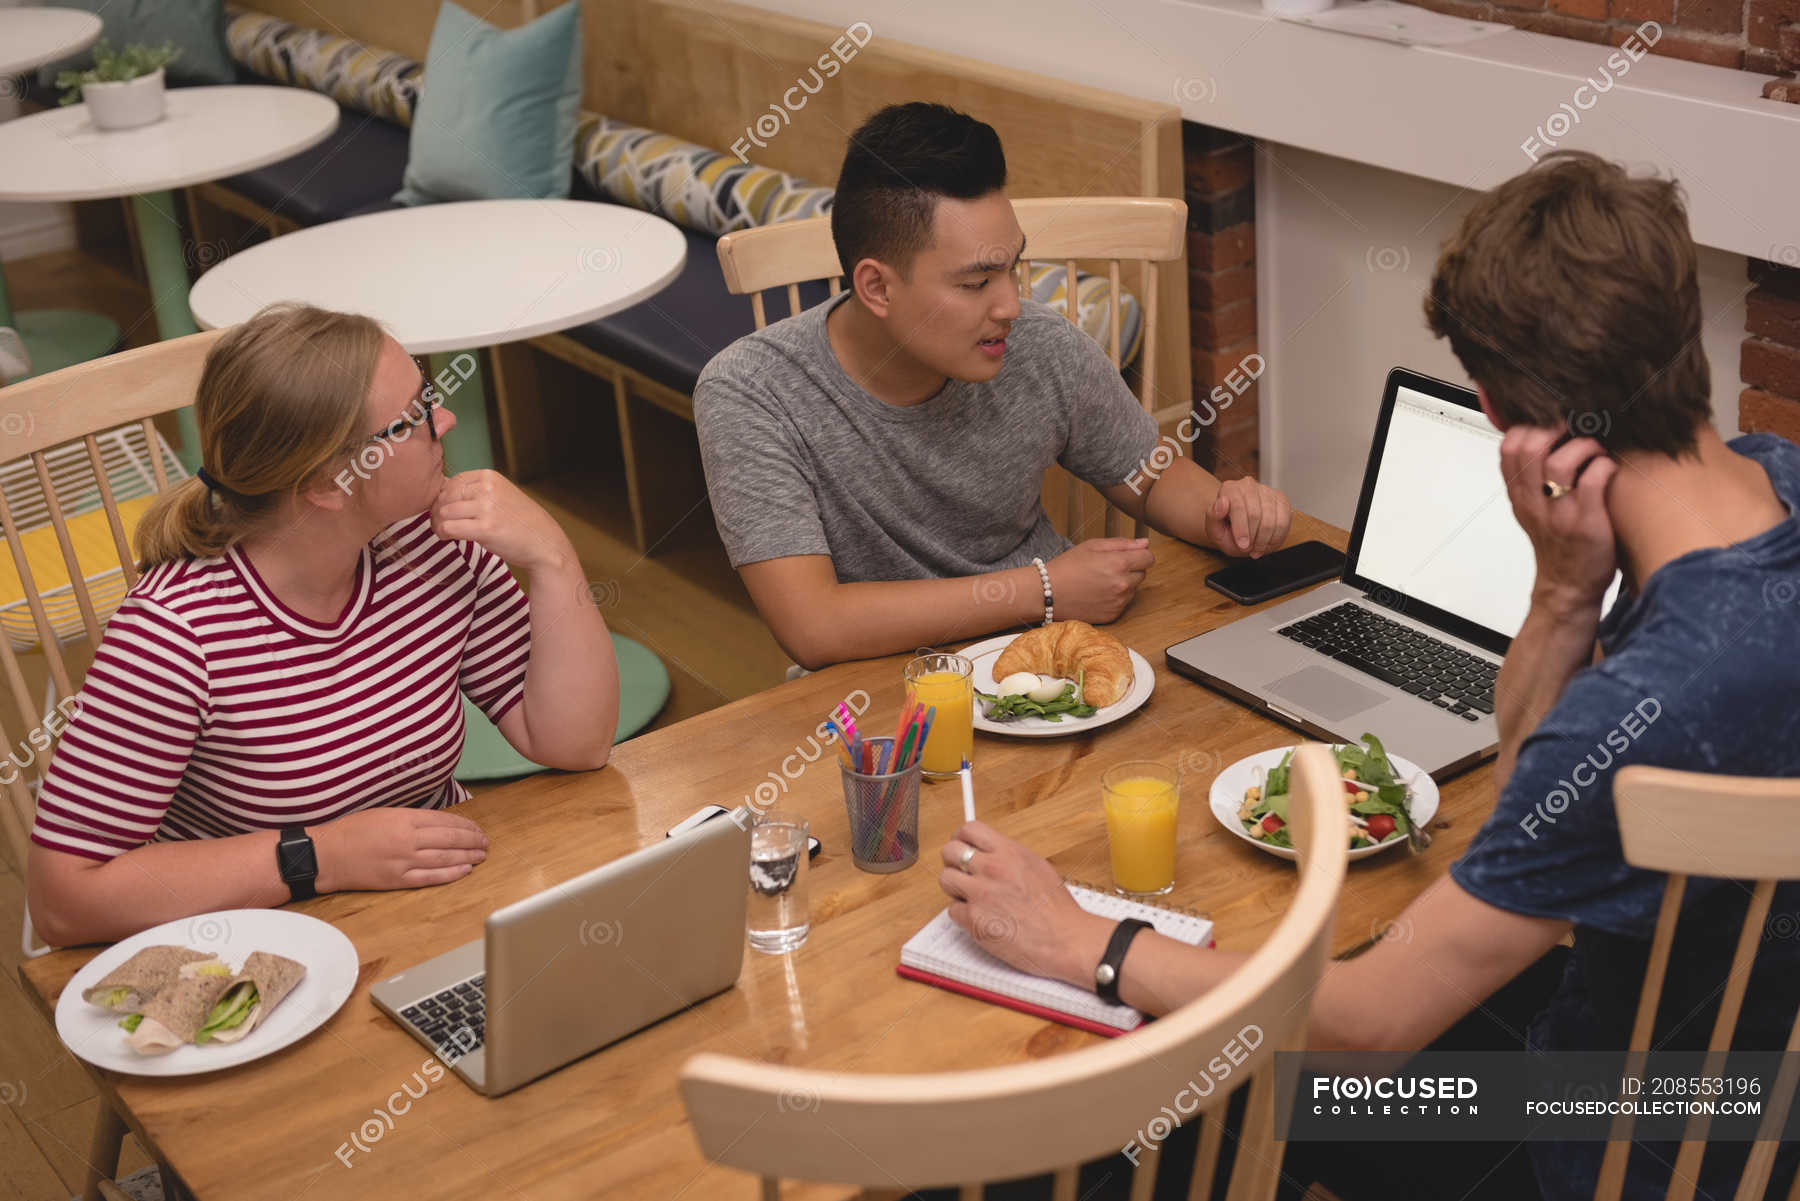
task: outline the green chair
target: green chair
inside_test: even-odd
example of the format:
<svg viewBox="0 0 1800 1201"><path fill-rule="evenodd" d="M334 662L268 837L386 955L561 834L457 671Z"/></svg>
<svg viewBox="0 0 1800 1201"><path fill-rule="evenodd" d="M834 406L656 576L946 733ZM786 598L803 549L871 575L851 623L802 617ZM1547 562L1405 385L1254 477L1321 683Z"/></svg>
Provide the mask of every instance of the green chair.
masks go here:
<svg viewBox="0 0 1800 1201"><path fill-rule="evenodd" d="M633 640L613 633L612 638L619 671L621 702L614 744L630 738L649 724L665 704L670 693L670 677L655 653ZM455 776L462 781L486 781L532 774L545 769L517 752L487 717L464 696L463 703L466 728L465 746Z"/></svg>

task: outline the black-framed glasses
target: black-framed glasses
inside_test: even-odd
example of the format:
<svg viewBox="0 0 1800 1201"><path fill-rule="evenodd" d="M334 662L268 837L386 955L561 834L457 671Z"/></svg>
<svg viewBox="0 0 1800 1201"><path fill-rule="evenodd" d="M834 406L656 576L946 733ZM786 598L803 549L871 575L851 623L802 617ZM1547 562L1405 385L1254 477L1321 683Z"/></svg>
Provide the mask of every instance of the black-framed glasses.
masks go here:
<svg viewBox="0 0 1800 1201"><path fill-rule="evenodd" d="M409 402L407 412L384 428L369 437L366 441L402 440L422 422L426 425L433 441L437 440L433 411L443 405L443 399L430 377L427 365L415 356L414 361L420 372L421 382L419 393Z"/></svg>

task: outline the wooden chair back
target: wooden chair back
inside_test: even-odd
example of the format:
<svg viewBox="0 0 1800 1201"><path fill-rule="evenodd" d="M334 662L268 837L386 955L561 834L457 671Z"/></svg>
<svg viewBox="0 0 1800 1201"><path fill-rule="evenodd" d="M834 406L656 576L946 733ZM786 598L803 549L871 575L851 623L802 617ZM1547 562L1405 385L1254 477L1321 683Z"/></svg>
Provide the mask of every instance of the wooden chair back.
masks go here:
<svg viewBox="0 0 1800 1201"><path fill-rule="evenodd" d="M1251 1091L1229 1185L1229 1201L1266 1201L1275 1194L1283 1147L1275 1139L1274 1054L1304 1045L1310 1000L1326 964L1347 858L1342 792L1334 758L1324 745L1307 744L1295 754L1290 812L1300 862L1297 895L1275 933L1239 969L1210 992L1125 1036L1074 1052L1018 1065L953 1073L868 1075L757 1063L712 1053L697 1055L683 1067L680 1089L700 1145L710 1160L760 1174L764 1201L775 1199L783 1176L884 1190L961 1185L965 1199L980 1197L980 1184L1055 1171L1055 1201L1074 1201L1079 1163L1122 1150L1168 1106L1187 1112L1177 1094L1195 1094L1201 1129L1190 1199L1209 1197L1230 1094L1247 1081ZM1133 1201L1148 1199L1160 1156L1160 1145L1143 1148L1133 1177ZM1208 1084L1194 1085L1214 1063L1232 1065Z"/></svg>
<svg viewBox="0 0 1800 1201"><path fill-rule="evenodd" d="M1613 787L1624 858L1633 866L1668 873L1629 1045L1632 1053L1648 1052L1689 874L1754 882L1708 1045L1707 1073L1718 1074L1730 1047L1777 883L1800 880L1800 779L1734 777L1637 765L1621 768ZM1735 1197L1740 1201L1764 1197L1799 1074L1790 1066L1768 1095L1768 1106ZM1688 1123L1666 1195L1669 1201L1688 1201L1695 1193L1710 1118L1696 1114ZM1625 1115L1613 1127L1596 1188L1596 1201L1617 1201L1623 1190L1633 1122ZM1786 1046L1790 1065L1800 1050L1800 1015L1797 1011ZM1788 1197L1800 1198L1799 1177Z"/></svg>
<svg viewBox="0 0 1800 1201"><path fill-rule="evenodd" d="M1181 260L1185 252L1186 203L1178 199L1130 197L1069 197L1014 200L1013 205L1031 259L1020 264L1016 279L1022 298L1030 295L1030 262L1060 262L1066 271L1065 314L1072 323L1078 321L1077 274L1079 263L1103 266L1112 288L1106 349L1115 368L1122 367L1121 263L1134 260L1141 265L1136 293L1142 307L1136 395L1160 427L1191 413L1191 401L1183 397L1163 410L1156 406L1159 264ZM768 321L763 292L785 288L789 316L802 311L800 283L825 279L832 297L843 289L843 280L827 216L737 231L721 237L716 248L729 292L749 295L757 330ZM1095 489L1054 466L1045 475L1045 507L1058 527L1071 540L1123 534L1125 515L1106 503ZM1143 536L1144 523L1136 522L1132 536Z"/></svg>
<svg viewBox="0 0 1800 1201"><path fill-rule="evenodd" d="M24 520L44 519L55 533L80 621L78 630L97 646L116 599L96 598L93 582L116 570L123 583L120 598L140 576L120 514L121 492L159 493L185 477L170 469L153 417L192 404L206 354L224 331L211 331L120 353L0 388L0 427L9 431L4 456L20 463L1 469L8 477L28 472L34 484L27 512L16 511L6 488L0 488L0 524L17 573L50 684L59 698L76 696L83 677L64 654L56 617L32 571L22 538ZM8 721L0 707L0 744L9 749L36 745L33 734L50 742L35 758L36 777L40 779L59 730L48 730L41 706L34 701L13 639L0 636L0 668L19 724ZM22 865L34 810L33 793L25 771L8 771L6 804L0 804L0 822L16 862ZM103 562L81 561L69 532L70 506L89 502L88 488L96 491L113 543ZM147 472L150 485L126 484L116 470L107 432L121 426L135 427L126 445L159 450L142 456L137 468ZM84 458L88 471L71 473L67 467L71 452ZM68 495L72 480L83 496Z"/></svg>

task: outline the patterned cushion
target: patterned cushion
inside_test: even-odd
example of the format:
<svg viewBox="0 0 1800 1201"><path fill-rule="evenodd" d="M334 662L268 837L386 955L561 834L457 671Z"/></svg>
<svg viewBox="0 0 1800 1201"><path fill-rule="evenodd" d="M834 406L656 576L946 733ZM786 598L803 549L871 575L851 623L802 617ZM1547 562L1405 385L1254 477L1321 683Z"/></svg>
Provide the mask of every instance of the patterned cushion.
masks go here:
<svg viewBox="0 0 1800 1201"><path fill-rule="evenodd" d="M1111 283L1108 277L1077 270L1077 325L1105 350L1110 348L1110 309ZM1067 273L1066 264L1030 261L1031 292L1032 298L1062 313L1066 310ZM1141 306L1131 291L1122 287L1120 322L1121 363L1129 367L1141 349L1142 330Z"/></svg>
<svg viewBox="0 0 1800 1201"><path fill-rule="evenodd" d="M584 114L576 135L575 168L599 194L620 203L655 212L687 228L718 237L728 232L828 213L834 190L815 186L779 171L741 162L737 157L603 116Z"/></svg>
<svg viewBox="0 0 1800 1201"><path fill-rule="evenodd" d="M423 65L398 53L367 46L347 38L312 30L258 12L229 8L226 35L232 58L261 76L326 94L342 105L409 128L423 78Z"/></svg>

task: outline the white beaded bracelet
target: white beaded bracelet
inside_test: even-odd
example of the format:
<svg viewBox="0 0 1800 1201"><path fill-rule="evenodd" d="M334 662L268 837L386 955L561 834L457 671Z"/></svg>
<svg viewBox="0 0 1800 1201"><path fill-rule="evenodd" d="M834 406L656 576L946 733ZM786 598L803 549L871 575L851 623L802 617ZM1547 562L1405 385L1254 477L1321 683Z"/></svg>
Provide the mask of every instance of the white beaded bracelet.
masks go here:
<svg viewBox="0 0 1800 1201"><path fill-rule="evenodd" d="M1032 561L1038 572L1042 583L1045 608L1045 614L1042 625L1053 624L1054 618L1053 600L1050 579L1047 568L1043 560L1035 556Z"/></svg>

